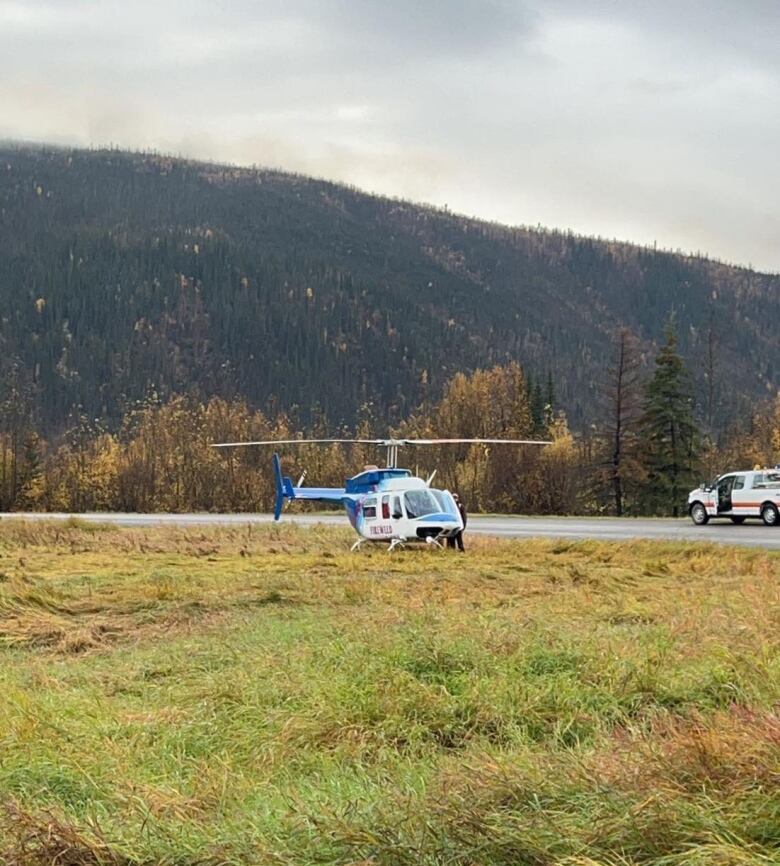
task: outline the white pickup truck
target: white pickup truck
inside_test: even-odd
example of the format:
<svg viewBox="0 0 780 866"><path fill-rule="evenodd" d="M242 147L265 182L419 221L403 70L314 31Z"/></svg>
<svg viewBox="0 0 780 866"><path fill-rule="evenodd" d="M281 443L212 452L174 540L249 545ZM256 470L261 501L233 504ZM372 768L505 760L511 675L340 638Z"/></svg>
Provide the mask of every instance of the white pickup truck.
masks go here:
<svg viewBox="0 0 780 866"><path fill-rule="evenodd" d="M760 469L759 470L734 472L725 474L691 492L688 498L689 514L695 525L705 525L711 518L718 517L730 518L734 523L741 524L748 518L761 518L767 526L780 526L780 469Z"/></svg>

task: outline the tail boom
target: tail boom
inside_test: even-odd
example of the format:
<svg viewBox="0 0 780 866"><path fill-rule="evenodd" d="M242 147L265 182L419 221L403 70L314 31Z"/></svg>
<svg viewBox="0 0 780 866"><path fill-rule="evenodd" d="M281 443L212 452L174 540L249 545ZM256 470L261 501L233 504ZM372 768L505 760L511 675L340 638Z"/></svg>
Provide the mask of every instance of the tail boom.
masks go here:
<svg viewBox="0 0 780 866"><path fill-rule="evenodd" d="M273 460L275 491L274 520L279 521L286 500L319 501L344 504L345 500L350 500L354 497L349 496L344 488L329 488L295 487L290 478L282 474L281 461L279 455L275 452Z"/></svg>

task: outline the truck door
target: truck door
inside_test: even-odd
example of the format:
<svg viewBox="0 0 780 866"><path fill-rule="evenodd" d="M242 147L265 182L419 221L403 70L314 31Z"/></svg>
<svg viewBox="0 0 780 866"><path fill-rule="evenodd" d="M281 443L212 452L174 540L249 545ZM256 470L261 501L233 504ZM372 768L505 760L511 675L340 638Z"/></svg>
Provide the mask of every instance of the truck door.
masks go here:
<svg viewBox="0 0 780 866"><path fill-rule="evenodd" d="M736 515L746 515L750 513L746 506L750 503L751 495L751 491L746 488L746 476L740 475L735 477L731 495L732 501L732 509ZM758 509L753 509L757 514Z"/></svg>
<svg viewBox="0 0 780 866"><path fill-rule="evenodd" d="M717 485L717 514L730 512L732 509L732 492L735 479L735 476L731 475L720 479Z"/></svg>

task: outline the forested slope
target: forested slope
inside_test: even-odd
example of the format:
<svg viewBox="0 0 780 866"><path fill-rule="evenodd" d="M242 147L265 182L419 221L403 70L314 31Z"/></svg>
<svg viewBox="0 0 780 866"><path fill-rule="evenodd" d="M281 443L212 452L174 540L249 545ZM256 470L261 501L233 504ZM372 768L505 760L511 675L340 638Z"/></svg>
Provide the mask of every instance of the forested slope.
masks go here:
<svg viewBox="0 0 780 866"><path fill-rule="evenodd" d="M5 147L0 152L0 350L4 365L18 358L37 395L41 427L52 434L63 428L75 407L112 422L129 402L155 389L160 396L191 390L203 397L244 395L258 407L322 406L333 423L353 423L362 403L373 401L378 415L392 422L438 394L452 373L516 359L537 379L552 375L558 400L575 427L592 420L617 325L629 325L651 351L671 310L675 312L682 351L691 366L704 402L710 353L715 363L715 403L723 420L775 387L780 361L780 278L705 260L543 230L511 229L408 203L380 198L327 182L269 171L217 166L151 155Z"/></svg>

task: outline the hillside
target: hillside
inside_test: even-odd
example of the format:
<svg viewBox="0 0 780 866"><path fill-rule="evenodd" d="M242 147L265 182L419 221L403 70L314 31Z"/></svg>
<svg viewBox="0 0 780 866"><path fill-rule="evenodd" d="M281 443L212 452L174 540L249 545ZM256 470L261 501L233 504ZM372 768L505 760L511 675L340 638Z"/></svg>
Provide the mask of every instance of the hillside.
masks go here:
<svg viewBox="0 0 780 866"><path fill-rule="evenodd" d="M62 429L75 405L91 416L116 420L123 406L155 389L162 396L178 391L246 397L256 406L323 407L333 423L353 422L361 404L370 401L392 422L426 399L434 399L451 373L517 358L535 378L553 376L558 399L576 427L591 420L614 329L627 324L639 334L650 355L670 310L676 311L681 346L703 396L710 322L715 336L716 400L722 419L774 388L780 361L780 278L706 260L541 230L511 229L408 203L376 197L332 183L270 171L217 166L150 155L6 147L0 150L0 350L4 363L17 356L35 382L41 425L51 433Z"/></svg>

